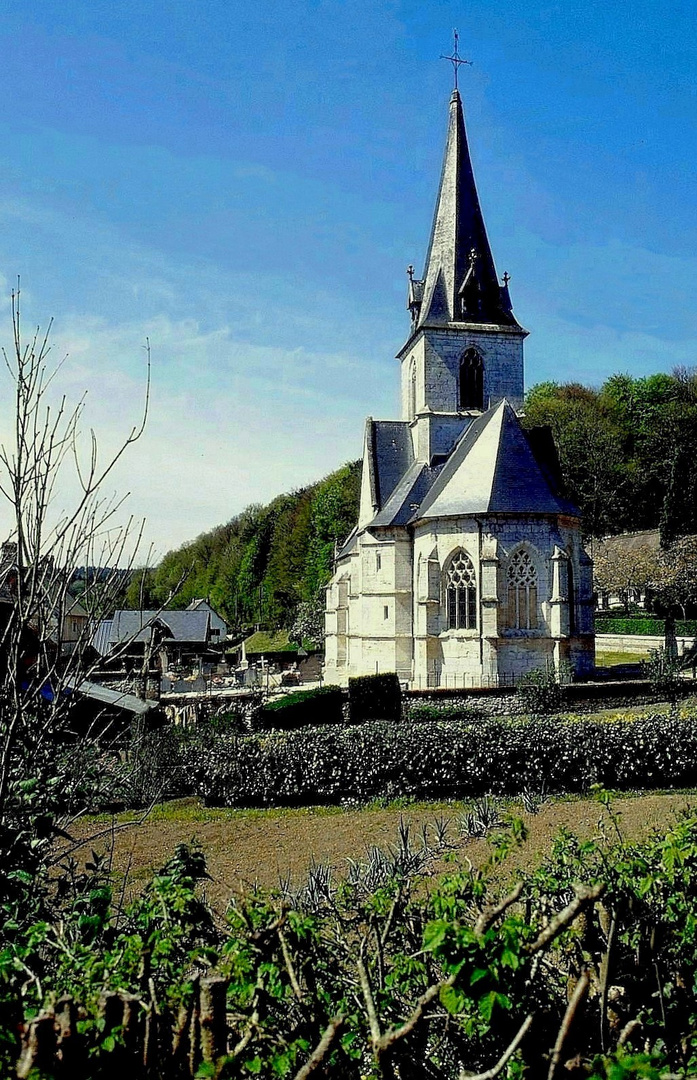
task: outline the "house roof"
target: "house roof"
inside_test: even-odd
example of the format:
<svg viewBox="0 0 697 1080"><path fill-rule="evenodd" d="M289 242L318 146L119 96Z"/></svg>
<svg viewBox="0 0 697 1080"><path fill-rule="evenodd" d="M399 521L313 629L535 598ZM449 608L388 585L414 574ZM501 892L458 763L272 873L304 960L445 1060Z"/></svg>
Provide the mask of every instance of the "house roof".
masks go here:
<svg viewBox="0 0 697 1080"><path fill-rule="evenodd" d="M158 626L162 629L164 636L178 642L206 644L209 636L210 615L207 610L184 611L174 610L143 610L116 610L109 633L109 643L111 647L132 641L139 642L150 641L153 627Z"/></svg>
<svg viewBox="0 0 697 1080"><path fill-rule="evenodd" d="M630 555L643 550L658 551L660 544L660 534L658 530L645 530L643 531L607 536L595 542L596 548L604 549L610 552L615 552Z"/></svg>
<svg viewBox="0 0 697 1080"><path fill-rule="evenodd" d="M88 618L89 614L79 598L75 598L73 602L67 605L64 613L66 617L69 616L81 618Z"/></svg>
<svg viewBox="0 0 697 1080"><path fill-rule="evenodd" d="M108 655L110 648L110 638L113 622L112 618L100 622L92 638L91 644L96 651L102 656Z"/></svg>
<svg viewBox="0 0 697 1080"><path fill-rule="evenodd" d="M94 701L107 706L124 710L135 715L144 715L155 709L159 708L159 702L141 699L132 694L116 691L91 681L84 680L77 683L70 684L76 693L83 695Z"/></svg>

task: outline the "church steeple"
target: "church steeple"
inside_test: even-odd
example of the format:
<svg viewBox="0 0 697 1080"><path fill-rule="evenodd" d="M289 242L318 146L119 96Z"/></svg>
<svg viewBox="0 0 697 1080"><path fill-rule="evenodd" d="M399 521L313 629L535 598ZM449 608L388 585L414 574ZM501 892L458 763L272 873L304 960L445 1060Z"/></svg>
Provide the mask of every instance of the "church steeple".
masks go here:
<svg viewBox="0 0 697 1080"><path fill-rule="evenodd" d="M468 146L460 94L456 87L450 99L447 140L428 253L422 282L410 278L408 305L412 314L412 331L422 326L461 323L485 324L517 328L518 324L512 312L507 283L499 284L479 202Z"/></svg>

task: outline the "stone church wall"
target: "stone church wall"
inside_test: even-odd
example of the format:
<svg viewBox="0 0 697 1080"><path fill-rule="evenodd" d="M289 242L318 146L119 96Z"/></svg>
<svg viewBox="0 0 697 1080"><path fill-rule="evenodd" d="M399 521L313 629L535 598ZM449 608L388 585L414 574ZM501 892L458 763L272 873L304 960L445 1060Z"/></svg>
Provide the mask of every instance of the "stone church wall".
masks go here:
<svg viewBox="0 0 697 1080"><path fill-rule="evenodd" d="M482 356L484 376L484 405L486 409L506 396L515 409L521 407L524 393L523 380L523 340L521 336L503 332L450 330L425 329L402 360L402 417L407 420L413 419L413 403L417 413L427 407L432 411L450 413L457 409L459 394L458 384L460 360L467 348L475 346ZM412 365L416 373L415 402L412 402Z"/></svg>

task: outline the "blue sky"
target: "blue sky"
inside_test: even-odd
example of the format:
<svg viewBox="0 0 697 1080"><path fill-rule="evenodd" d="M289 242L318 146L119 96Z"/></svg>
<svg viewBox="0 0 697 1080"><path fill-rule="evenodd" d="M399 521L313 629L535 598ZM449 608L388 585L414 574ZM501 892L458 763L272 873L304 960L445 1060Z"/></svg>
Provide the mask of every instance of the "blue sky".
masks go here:
<svg viewBox="0 0 697 1080"><path fill-rule="evenodd" d="M86 423L95 425L107 452L138 415L143 382L143 340L148 334L154 351L152 407L147 432L114 478L160 553L227 519L246 505L313 480L359 454L364 416L398 416L398 372L394 354L406 337L405 266L423 264L441 159L452 71L438 56L449 50L453 25L473 66L462 70L461 86L480 195L499 272L509 270L516 316L532 332L526 344L526 385L550 378L597 382L618 369L639 375L697 362L697 309L693 296L697 265L697 41L695 0L679 5L656 0L537 3L274 0L255 5L233 0L31 0L0 15L0 152L4 182L0 197L0 272L4 294L21 273L27 321L55 320L56 355L69 353L60 384L74 398L87 389Z"/></svg>

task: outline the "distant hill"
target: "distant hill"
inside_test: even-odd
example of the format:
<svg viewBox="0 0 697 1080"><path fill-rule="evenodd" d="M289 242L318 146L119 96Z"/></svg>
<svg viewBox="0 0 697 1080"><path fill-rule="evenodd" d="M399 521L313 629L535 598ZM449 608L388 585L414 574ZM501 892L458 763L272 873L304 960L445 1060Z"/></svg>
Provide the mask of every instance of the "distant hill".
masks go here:
<svg viewBox="0 0 697 1080"><path fill-rule="evenodd" d="M227 523L168 553L157 568L144 577L136 574L128 589L126 606L162 606L183 577L183 583L169 607L183 608L196 597L206 597L234 628L257 623L273 628L290 626L300 601L321 602L321 590L330 578L335 542L343 542L357 521L360 480L360 462L349 463L315 484L289 494L280 495L268 505L251 505Z"/></svg>

